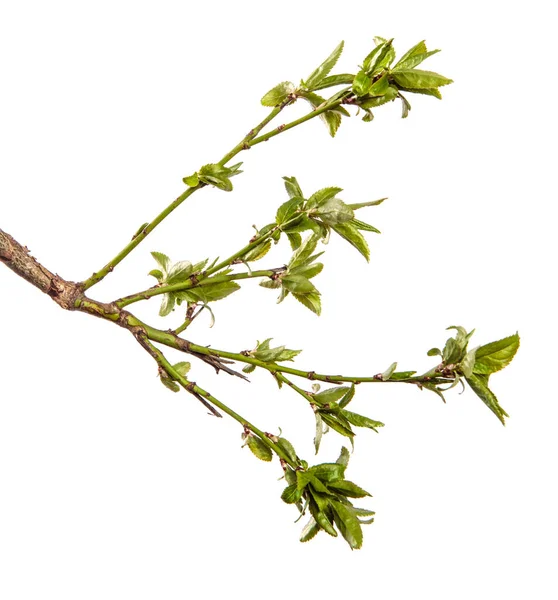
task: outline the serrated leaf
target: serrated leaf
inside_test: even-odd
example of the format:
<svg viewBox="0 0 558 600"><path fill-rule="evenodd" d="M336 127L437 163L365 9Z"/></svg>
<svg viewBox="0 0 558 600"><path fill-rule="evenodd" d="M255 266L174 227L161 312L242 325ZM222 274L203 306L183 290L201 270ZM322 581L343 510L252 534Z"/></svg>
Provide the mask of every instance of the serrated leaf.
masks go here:
<svg viewBox="0 0 558 600"><path fill-rule="evenodd" d="M300 294L304 295L317 292L315 286L306 278L300 275L286 274L282 279L282 283L283 287L289 291L294 294Z"/></svg>
<svg viewBox="0 0 558 600"><path fill-rule="evenodd" d="M326 483L335 482L343 479L346 467L342 464L338 463L323 463L314 466L308 469L308 473L318 478L321 482Z"/></svg>
<svg viewBox="0 0 558 600"><path fill-rule="evenodd" d="M438 356L442 357L442 351L438 348L431 348L427 353L428 356Z"/></svg>
<svg viewBox="0 0 558 600"><path fill-rule="evenodd" d="M319 526L312 516L301 532L300 542L305 542L309 541L315 537L320 530Z"/></svg>
<svg viewBox="0 0 558 600"><path fill-rule="evenodd" d="M379 96L372 96L368 95L363 97L358 100L357 105L361 106L364 109L369 109L377 107L385 104L393 100L397 97L399 93L397 88L393 86L389 86L383 95Z"/></svg>
<svg viewBox="0 0 558 600"><path fill-rule="evenodd" d="M250 364L246 365L245 365L242 370L243 372L248 374L253 372L256 368L256 365Z"/></svg>
<svg viewBox="0 0 558 600"><path fill-rule="evenodd" d="M314 395L314 399L318 404L323 405L337 402L339 400L344 396L351 391L351 387L334 387L320 392Z"/></svg>
<svg viewBox="0 0 558 600"><path fill-rule="evenodd" d="M402 87L398 88L403 91L410 92L416 94L426 95L435 97L441 100L442 96L441 92L436 88L414 89Z"/></svg>
<svg viewBox="0 0 558 600"><path fill-rule="evenodd" d="M303 198L299 196L294 196L289 200L281 205L277 211L276 216L276 225L281 226L285 224L296 216L300 207L301 207L304 202Z"/></svg>
<svg viewBox="0 0 558 600"><path fill-rule="evenodd" d="M293 484L286 487L281 494L281 498L284 502L288 504L292 504L296 503L301 499L302 495L302 491L298 489L296 484Z"/></svg>
<svg viewBox="0 0 558 600"><path fill-rule="evenodd" d="M348 426L344 423L339 420L338 415L330 414L323 411L319 411L321 416L326 425L341 435L345 436L352 440L354 436L354 432L350 429L350 423Z"/></svg>
<svg viewBox="0 0 558 600"><path fill-rule="evenodd" d="M190 371L191 365L189 362L182 361L175 364L173 367L176 372L183 377L185 377L188 373Z"/></svg>
<svg viewBox="0 0 558 600"><path fill-rule="evenodd" d="M316 263L314 264L309 264L298 267L294 269L290 269L290 272L294 275L300 275L308 279L310 279L318 275L323 269L323 263Z"/></svg>
<svg viewBox="0 0 558 600"><path fill-rule="evenodd" d="M245 262L251 262L259 260L265 256L269 252L272 243L271 239L267 239L259 245L251 249L248 253L243 256Z"/></svg>
<svg viewBox="0 0 558 600"><path fill-rule="evenodd" d="M434 72L415 69L406 69L392 72L391 76L398 85L406 88L415 89L425 89L436 88L453 83L454 81Z"/></svg>
<svg viewBox="0 0 558 600"><path fill-rule="evenodd" d="M196 297L200 301L206 303L222 299L240 289L240 287L236 282L232 281L211 284L206 282L211 282L211 278L203 281L205 283L188 291Z"/></svg>
<svg viewBox="0 0 558 600"><path fill-rule="evenodd" d="M166 387L175 393L180 391L180 387L174 380L169 377L167 373L163 372L161 372L159 376L160 380L165 387Z"/></svg>
<svg viewBox="0 0 558 600"><path fill-rule="evenodd" d="M319 293L311 293L302 295L300 294L293 293L294 298L313 312L319 316L321 313L321 301Z"/></svg>
<svg viewBox="0 0 558 600"><path fill-rule="evenodd" d="M352 508L338 501L332 500L330 505L333 507L335 524L344 538L352 549L358 549L362 546L363 538L361 526L359 521Z"/></svg>
<svg viewBox="0 0 558 600"><path fill-rule="evenodd" d="M437 48L436 50L414 54L414 55L403 61L404 60L399 61L392 71L409 69L413 69L424 61L424 60L441 51Z"/></svg>
<svg viewBox="0 0 558 600"><path fill-rule="evenodd" d="M159 316L164 317L168 315L174 309L175 303L175 295L170 293L166 293L168 294L163 294L162 300L159 312Z"/></svg>
<svg viewBox="0 0 558 600"><path fill-rule="evenodd" d="M337 131L341 123L342 118L339 113L334 111L329 110L320 114L320 118L324 123L328 129L329 133L331 137L335 137Z"/></svg>
<svg viewBox="0 0 558 600"><path fill-rule="evenodd" d="M282 437L278 437L277 443L282 449L292 462L297 462L298 458L295 450L292 444L286 439Z"/></svg>
<svg viewBox="0 0 558 600"><path fill-rule="evenodd" d="M332 228L342 237L352 245L364 256L367 261L369 261L370 255L368 244L362 235L355 226L350 223L340 223L332 226Z"/></svg>
<svg viewBox="0 0 558 600"><path fill-rule="evenodd" d="M366 231L379 234L382 233L378 229L371 225L357 219L352 219L350 222L353 226L359 230L364 231Z"/></svg>
<svg viewBox="0 0 558 600"><path fill-rule="evenodd" d="M372 81L365 70L360 70L357 74L354 79L352 86L352 90L358 97L365 96L368 92L372 84Z"/></svg>
<svg viewBox="0 0 558 600"><path fill-rule="evenodd" d="M309 506L310 511L313 517L319 526L330 535L337 538L337 533L334 528L332 524L324 513L320 510L318 506L314 501L310 501Z"/></svg>
<svg viewBox="0 0 558 600"><path fill-rule="evenodd" d="M377 432L377 429L384 426L383 422L376 421L362 415L357 414L352 412L345 409L342 409L341 413L353 426L369 428Z"/></svg>
<svg viewBox="0 0 558 600"><path fill-rule="evenodd" d="M389 366L387 370L382 373L381 376L383 381L388 381L391 377L395 371L397 367L397 362L394 362Z"/></svg>
<svg viewBox="0 0 558 600"><path fill-rule="evenodd" d="M317 67L305 81L305 87L310 90L315 89L315 86L322 82L336 64L344 48L344 41L341 41L340 43L319 67Z"/></svg>
<svg viewBox="0 0 558 600"><path fill-rule="evenodd" d="M520 345L520 339L518 333L480 347L476 350L475 363L473 369L474 373L481 374L492 374L506 367L513 359Z"/></svg>
<svg viewBox="0 0 558 600"><path fill-rule="evenodd" d="M399 67L404 68L406 61L412 57L427 52L427 48L424 39L411 48L405 53L403 55L393 68L393 71Z"/></svg>
<svg viewBox="0 0 558 600"><path fill-rule="evenodd" d="M307 204L307 208L316 208L321 206L329 200L334 198L337 194L343 191L342 188L334 187L328 187L319 190L312 194L308 200Z"/></svg>
<svg viewBox="0 0 558 600"><path fill-rule="evenodd" d="M326 77L318 84L313 87L315 91L339 85L351 85L354 79L355 75L351 74L340 74Z"/></svg>
<svg viewBox="0 0 558 600"><path fill-rule="evenodd" d="M305 264L307 260L311 257L315 250L319 239L320 238L315 234L307 236L298 249L294 252L292 257L289 263L289 268L292 269L296 268Z"/></svg>
<svg viewBox="0 0 558 600"><path fill-rule="evenodd" d="M247 439L247 444L250 449L255 456L261 460L266 461L271 461L273 455L271 449L259 438L253 435L249 435Z"/></svg>
<svg viewBox="0 0 558 600"><path fill-rule="evenodd" d="M395 52L392 46L393 39L389 40L385 40L376 36L375 41L377 45L369 54L365 59L362 66L366 72L372 73L383 67L389 66L395 57Z"/></svg>
<svg viewBox="0 0 558 600"><path fill-rule="evenodd" d="M478 347L469 351L462 360L458 366L460 371L465 377L469 377L472 375L475 362L475 357Z"/></svg>
<svg viewBox="0 0 558 600"><path fill-rule="evenodd" d="M350 456L350 454L347 448L343 446L341 449L340 454L336 462L347 467L349 462Z"/></svg>
<svg viewBox="0 0 558 600"><path fill-rule="evenodd" d="M345 407L351 402L354 397L356 390L356 388L354 384L348 389L348 390L344 396L343 396L339 402L338 406L341 408Z"/></svg>
<svg viewBox="0 0 558 600"><path fill-rule="evenodd" d="M328 487L332 490L340 493L347 497L354 498L360 498L372 495L352 482L347 480L341 480L328 484Z"/></svg>
<svg viewBox="0 0 558 600"><path fill-rule="evenodd" d="M183 182L190 187L195 187L200 184L199 183L199 177L197 173L194 173L194 174L183 178Z"/></svg>
<svg viewBox="0 0 558 600"><path fill-rule="evenodd" d="M390 85L389 79L387 73L383 73L376 81L374 81L367 91L369 95L377 97L382 97L388 92Z"/></svg>
<svg viewBox="0 0 558 600"><path fill-rule="evenodd" d="M411 109L411 106L407 99L401 94L399 92L398 96L401 100L402 104L402 118L407 118L409 113Z"/></svg>
<svg viewBox="0 0 558 600"><path fill-rule="evenodd" d="M162 272L166 275L171 265L170 258L166 255L162 253L158 252L151 252L151 254L161 268Z"/></svg>
<svg viewBox="0 0 558 600"><path fill-rule="evenodd" d="M335 197L334 197L321 204L312 211L316 215L318 216L325 225L330 226L351 221L354 216L352 209L341 200Z"/></svg>
<svg viewBox="0 0 558 600"><path fill-rule="evenodd" d="M157 282L161 283L164 277L163 273L159 270L158 269L154 269L147 274L150 276L156 277L155 278L159 281Z"/></svg>
<svg viewBox="0 0 558 600"><path fill-rule="evenodd" d="M262 106L273 107L278 106L287 100L289 96L296 89L293 83L286 81L278 84L270 90L262 97L261 102Z"/></svg>
<svg viewBox="0 0 558 600"><path fill-rule="evenodd" d="M377 206L383 203L388 198L381 198L381 199L370 201L358 203L354 203L347 205L354 211L367 207L376 206Z"/></svg>
<svg viewBox="0 0 558 600"><path fill-rule="evenodd" d="M278 289L281 287L281 283L279 279L267 279L269 280L264 280L259 283L260 286L265 288L272 289Z"/></svg>
<svg viewBox="0 0 558 600"><path fill-rule="evenodd" d="M291 198L296 197L303 197L303 194L297 180L294 176L290 177L284 176L283 179L285 183L285 187L288 194Z"/></svg>
<svg viewBox="0 0 558 600"><path fill-rule="evenodd" d="M504 417L510 417L500 405L495 395L488 387L488 375L479 374L473 373L470 377L466 377L466 381L475 393L490 409L498 418L504 426L505 424Z"/></svg>
<svg viewBox="0 0 558 600"><path fill-rule="evenodd" d="M302 238L300 234L295 232L286 232L287 237L289 241L291 248L293 251L298 249L300 246L302 242Z"/></svg>
<svg viewBox="0 0 558 600"><path fill-rule="evenodd" d="M171 284L179 283L187 281L193 271L192 264L188 261L180 261L171 266L167 276L166 283L170 285Z"/></svg>

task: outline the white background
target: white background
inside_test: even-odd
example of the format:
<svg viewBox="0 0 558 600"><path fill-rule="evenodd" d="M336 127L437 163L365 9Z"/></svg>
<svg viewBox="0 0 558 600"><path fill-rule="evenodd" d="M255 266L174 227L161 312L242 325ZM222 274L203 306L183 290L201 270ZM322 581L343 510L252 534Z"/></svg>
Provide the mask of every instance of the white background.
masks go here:
<svg viewBox="0 0 558 600"><path fill-rule="evenodd" d="M189 260L231 254L252 236L251 224L265 225L286 198L280 176L296 175L307 194L327 185L341 186L348 203L389 196L390 201L361 215L384 232L370 238L372 257L369 265L346 243L333 238L324 258L326 269L315 281L323 295L323 315L318 319L291 298L276 307L274 293L252 284L215 306L217 325L209 330L204 316L187 334L197 342L239 351L268 336L292 348L305 348L296 365L324 372L373 375L397 359L401 369L427 370L433 363L425 350L445 342L447 325L475 326L480 344L520 331L523 346L512 366L492 378L492 387L511 416L505 429L474 394L451 392L445 406L434 395L411 388L359 387L354 409L387 423L381 433L360 432L347 476L373 493L367 505L378 511L359 552L323 534L301 545L295 509L280 502L280 465L260 462L241 446L239 426L229 419L215 420L187 393L171 394L157 382L154 364L126 332L82 314L66 313L4 267L0 271L0 596L5 599L285 597L453 598L556 598L556 366L555 218L556 106L555 64L548 2L289 2L276 3L224 2L2 2L0 10L0 226L28 246L44 264L68 279L83 280L113 256L137 230L184 189L181 178L224 154L267 114L258 99L279 80L304 78L344 38L347 48L335 72L352 72L372 47L372 36L394 37L399 55L420 40L444 51L424 65L456 80L439 100L411 96L413 110L404 121L396 104L378 109L373 124L347 119L333 141L318 119L251 150L232 194L207 189L190 199L91 295L104 301L148 287L151 249ZM282 432L312 462L312 413L289 389L279 393L270 377L256 372L250 385L195 364L193 379L267 431ZM317 460L335 460L342 440L330 432ZM261 263L263 268L283 265L290 251L283 243ZM158 323L156 299L136 308L139 314ZM179 325L176 313L160 326ZM296 106L285 120L303 113Z"/></svg>

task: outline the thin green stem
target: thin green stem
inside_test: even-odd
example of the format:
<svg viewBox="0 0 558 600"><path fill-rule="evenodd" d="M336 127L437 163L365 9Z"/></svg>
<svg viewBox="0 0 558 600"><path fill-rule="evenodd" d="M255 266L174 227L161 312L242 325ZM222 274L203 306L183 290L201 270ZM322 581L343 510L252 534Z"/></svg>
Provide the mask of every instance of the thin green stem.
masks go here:
<svg viewBox="0 0 558 600"><path fill-rule="evenodd" d="M206 185L201 182L198 186L187 189L167 207L150 223L136 233L132 239L119 254L118 254L101 269L82 283L83 290L86 290L98 283L109 273L141 243L158 225L190 196L197 190Z"/></svg>
<svg viewBox="0 0 558 600"><path fill-rule="evenodd" d="M115 301L116 306L123 308L138 301L146 300L158 295L168 293L184 291L190 289L200 288L230 281L248 279L262 277L272 277L284 269L279 269L263 270L218 276L208 279L203 279L199 281L192 279L175 284L158 286L123 298Z"/></svg>
<svg viewBox="0 0 558 600"><path fill-rule="evenodd" d="M295 384L281 373L279 372L272 373L278 380L292 388L294 390L306 400L311 403L314 403L312 396L306 391Z"/></svg>
<svg viewBox="0 0 558 600"><path fill-rule="evenodd" d="M144 334L138 334L137 338L140 343L149 353L155 360L161 369L165 371L171 378L179 383L185 390L204 402L205 405L209 404L214 406L241 424L245 430L248 430L259 437L263 443L267 446L294 469L298 467L278 444L273 441L267 434L258 428L249 421L236 412L195 383L190 381L176 371L159 349L150 342Z"/></svg>

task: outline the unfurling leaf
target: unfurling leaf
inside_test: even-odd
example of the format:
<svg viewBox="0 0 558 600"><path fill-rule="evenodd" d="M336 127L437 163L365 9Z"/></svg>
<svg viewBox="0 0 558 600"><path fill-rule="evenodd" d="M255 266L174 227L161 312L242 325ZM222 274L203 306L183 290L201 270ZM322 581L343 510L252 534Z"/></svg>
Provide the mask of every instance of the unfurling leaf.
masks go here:
<svg viewBox="0 0 558 600"><path fill-rule="evenodd" d="M302 191L295 177L287 177L283 177L283 178L287 192L291 198L296 197L303 197Z"/></svg>
<svg viewBox="0 0 558 600"><path fill-rule="evenodd" d="M254 455L261 460L266 461L272 461L272 452L270 448L259 438L253 435L249 435L246 442L248 446Z"/></svg>
<svg viewBox="0 0 558 600"><path fill-rule="evenodd" d="M341 450L340 454L336 462L343 465L347 467L349 462L350 456L350 454L347 448L343 446Z"/></svg>
<svg viewBox="0 0 558 600"><path fill-rule="evenodd" d="M170 268L171 264L170 258L166 255L162 253L158 252L151 252L151 254L156 261L159 266L160 266L163 273L165 276Z"/></svg>
<svg viewBox="0 0 558 600"><path fill-rule="evenodd" d="M160 381L164 384L163 385L175 393L180 391L180 387L166 372L162 371L159 374Z"/></svg>
<svg viewBox="0 0 558 600"><path fill-rule="evenodd" d="M195 187L200 184L198 183L200 182L199 177L197 173L194 173L194 174L183 178L183 182L190 187Z"/></svg>
<svg viewBox="0 0 558 600"><path fill-rule="evenodd" d="M269 251L271 247L272 241L268 238L262 242L262 243L251 249L248 253L244 255L243 259L247 262L251 262L259 260L265 256Z"/></svg>
<svg viewBox="0 0 558 600"><path fill-rule="evenodd" d="M354 225L350 223L341 223L331 226L335 231L352 245L364 256L368 262L370 258L370 251L366 241L358 229Z"/></svg>
<svg viewBox="0 0 558 600"><path fill-rule="evenodd" d="M302 490L299 490L296 484L291 484L285 488L282 494L281 493L281 498L285 503L289 504L293 504L299 502L302 496Z"/></svg>
<svg viewBox="0 0 558 600"><path fill-rule="evenodd" d="M322 436L324 432L324 425L323 421L319 412L315 412L316 426L316 431L314 439L315 454L318 454L319 449L321 442Z"/></svg>
<svg viewBox="0 0 558 600"><path fill-rule="evenodd" d="M188 261L180 261L174 264L173 264L169 271L166 279L166 283L170 285L171 284L179 283L187 281L190 276L193 272L192 264Z"/></svg>
<svg viewBox="0 0 558 600"><path fill-rule="evenodd" d="M173 367L174 369L180 376L184 377L188 374L189 370L190 372L191 364L188 362L181 361L183 362L176 363Z"/></svg>
<svg viewBox="0 0 558 600"><path fill-rule="evenodd" d="M174 309L175 303L175 295L171 293L166 293L168 294L163 294L162 300L159 312L159 316L163 317L168 315Z"/></svg>
<svg viewBox="0 0 558 600"><path fill-rule="evenodd" d="M320 530L319 526L312 516L309 521L303 529L301 533L300 542L306 542L314 538Z"/></svg>
<svg viewBox="0 0 558 600"><path fill-rule="evenodd" d="M351 391L351 388L347 387L332 387L332 388L325 390L314 395L313 397L317 404L323 405L333 403L339 400Z"/></svg>
<svg viewBox="0 0 558 600"><path fill-rule="evenodd" d="M261 100L261 104L268 107L275 107L285 102L294 91L295 87L293 83L287 81L280 83L273 88L264 95Z"/></svg>

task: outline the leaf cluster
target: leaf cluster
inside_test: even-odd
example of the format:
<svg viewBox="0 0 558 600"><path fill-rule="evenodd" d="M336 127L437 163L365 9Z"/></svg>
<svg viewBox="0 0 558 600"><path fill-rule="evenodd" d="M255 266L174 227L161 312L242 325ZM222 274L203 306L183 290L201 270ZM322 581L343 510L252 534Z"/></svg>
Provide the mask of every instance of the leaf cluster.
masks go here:
<svg viewBox="0 0 558 600"><path fill-rule="evenodd" d="M371 496L368 492L344 477L349 460L349 452L344 446L336 463L324 463L309 467L304 463L302 467L295 470L285 466L285 478L288 485L282 492L281 499L288 504L296 504L302 516L308 510L312 516L302 531L301 541L306 542L313 538L321 530L336 538L340 533L352 549L359 549L362 545L363 538L361 525L373 522L374 511L355 507L351 500Z"/></svg>

